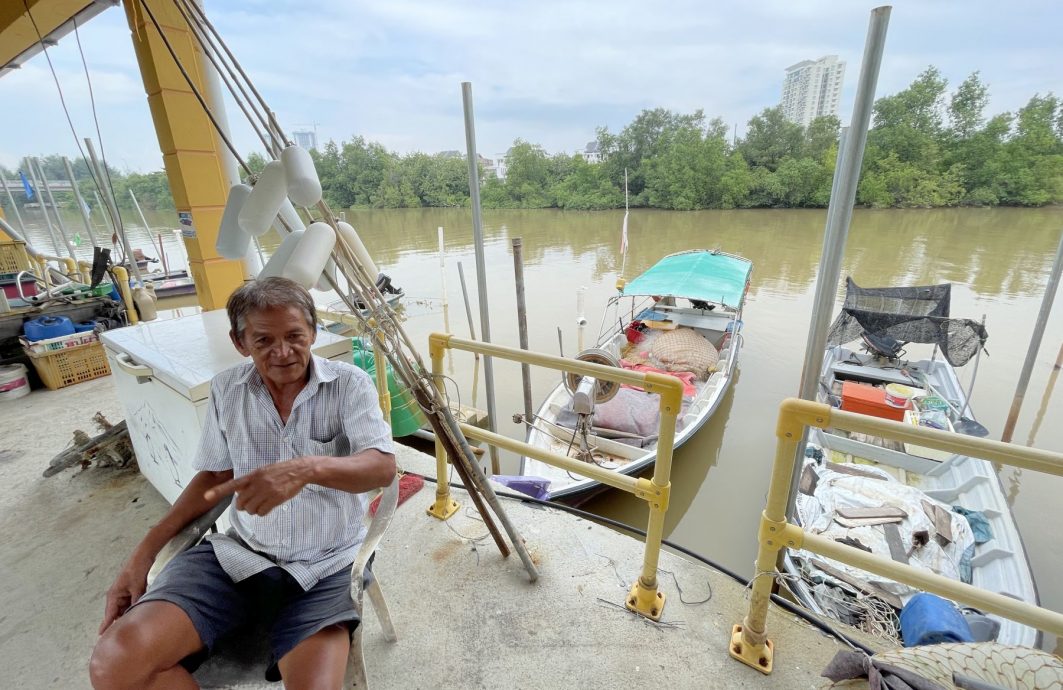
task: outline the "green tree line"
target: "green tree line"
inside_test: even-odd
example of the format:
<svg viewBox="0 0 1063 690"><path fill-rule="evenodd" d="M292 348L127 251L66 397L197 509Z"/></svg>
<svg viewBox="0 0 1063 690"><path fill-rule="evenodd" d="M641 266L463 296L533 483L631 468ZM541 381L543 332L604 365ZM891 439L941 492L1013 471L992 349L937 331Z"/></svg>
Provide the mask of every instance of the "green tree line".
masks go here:
<svg viewBox="0 0 1063 690"><path fill-rule="evenodd" d="M580 154L549 154L539 145L518 138L507 153L505 179L496 178L481 165L481 201L486 208L552 208L586 210L624 207L625 177L631 206L681 210L705 209L825 207L829 200L841 125L835 117L816 118L806 127L787 121L779 107L767 108L749 120L744 137L733 141L722 119L708 119L701 110L686 114L660 109L644 110L617 133L599 127L596 139L602 162L590 163ZM1063 100L1053 95L1035 95L1015 113L985 114L990 94L976 71L952 91L936 67L928 67L905 89L875 101L856 203L869 207L1038 206L1063 202ZM466 161L459 155L414 153L402 156L360 136L338 144L333 141L312 152L328 203L338 208L461 207L469 204ZM173 208L164 174L114 173L114 183L121 203L128 203L128 188L132 188L146 208ZM256 153L246 159L256 173L267 159ZM55 156L44 159L45 169L59 161Z"/></svg>
<svg viewBox="0 0 1063 690"><path fill-rule="evenodd" d="M161 170L147 173L123 172L107 165L111 185L120 210L133 211L133 203L128 191L132 190L143 209L160 210L171 210L175 208L166 173ZM84 159L71 159L71 167L81 195L92 209L96 207L95 192L99 193ZM68 177L61 155L55 154L39 158L40 171L49 182L68 182ZM12 170L0 165L0 172L12 187L13 197L21 209L27 201L18 174L21 170L33 184L28 170L20 166ZM67 191L59 192L52 189L56 204L62 208L76 209L76 203L73 195ZM33 185L35 194L47 201L45 190ZM9 201L4 194L3 203L5 209ZM37 203L41 199L35 196L31 203Z"/></svg>

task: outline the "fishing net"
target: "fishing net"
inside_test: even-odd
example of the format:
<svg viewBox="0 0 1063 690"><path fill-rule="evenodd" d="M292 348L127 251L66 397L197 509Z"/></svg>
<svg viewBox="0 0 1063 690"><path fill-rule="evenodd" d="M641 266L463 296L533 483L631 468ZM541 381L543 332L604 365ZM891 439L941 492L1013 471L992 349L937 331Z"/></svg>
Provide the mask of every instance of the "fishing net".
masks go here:
<svg viewBox="0 0 1063 690"><path fill-rule="evenodd" d="M841 311L828 332L828 346L837 346L859 339L866 334L874 338L895 340L903 344L910 342L937 344L948 362L954 366L963 366L983 347L988 335L983 325L970 319L949 319L951 284L928 286L886 288L861 288L850 278L846 278L846 298Z"/></svg>

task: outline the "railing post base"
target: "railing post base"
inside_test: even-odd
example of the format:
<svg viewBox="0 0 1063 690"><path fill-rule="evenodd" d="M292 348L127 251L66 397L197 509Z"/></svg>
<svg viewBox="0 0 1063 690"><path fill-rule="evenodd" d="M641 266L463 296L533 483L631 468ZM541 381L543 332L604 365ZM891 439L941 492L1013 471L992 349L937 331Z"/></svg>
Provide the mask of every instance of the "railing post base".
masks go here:
<svg viewBox="0 0 1063 690"><path fill-rule="evenodd" d="M770 639L765 639L763 644L750 644L743 641L743 624L738 624L733 627L729 650L730 656L766 675L772 673L773 665L774 645Z"/></svg>
<svg viewBox="0 0 1063 690"><path fill-rule="evenodd" d="M453 516L460 508L460 503L450 497L449 493L442 496L437 496L435 502L426 510L427 514L442 521L446 520Z"/></svg>
<svg viewBox="0 0 1063 690"><path fill-rule="evenodd" d="M660 591L656 584L652 587L645 587L640 577L632 587L625 602L625 607L633 612L655 621L659 621L663 613L666 599L666 595Z"/></svg>

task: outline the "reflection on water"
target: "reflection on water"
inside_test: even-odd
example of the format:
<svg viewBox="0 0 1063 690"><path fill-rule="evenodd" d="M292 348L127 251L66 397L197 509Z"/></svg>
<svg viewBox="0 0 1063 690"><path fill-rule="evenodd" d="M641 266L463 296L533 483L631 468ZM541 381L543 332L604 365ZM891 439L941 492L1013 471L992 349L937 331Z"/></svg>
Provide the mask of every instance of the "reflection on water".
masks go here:
<svg viewBox="0 0 1063 690"><path fill-rule="evenodd" d="M681 213L635 209L630 215L628 279L667 254L688 249L716 247L751 258L754 269L745 320L741 375L713 420L677 455L666 531L672 540L701 552L742 573L751 574L757 521L763 505L774 448L774 417L780 400L797 392L825 219L823 210L710 211ZM973 412L996 435L1003 426L1063 224L1058 209L951 209L943 210L856 210L842 268L863 286L953 282L952 314L977 319L986 314L991 356L982 361L973 398ZM571 355L576 344L575 297L578 287L587 286L588 343L597 333L597 318L614 288L621 261L618 252L622 212L484 211L487 275L493 334L497 343L518 344L510 238L523 238L531 349L558 353L556 329L562 327L566 352ZM443 329L437 226L445 227L449 321L455 334L468 335L456 264L464 264L477 331L479 327L470 212L460 209L354 210L346 212L380 265L409 296L405 325L415 343L426 343L429 332ZM1002 475L1047 607L1063 611L1063 582L1054 574L1063 568L1063 545L1048 526L1060 522L1058 497L1063 490L1063 479L1005 470ZM1038 447L1063 451L1063 396L1043 396L1063 329L1060 305L1048 326L1015 437L1026 438L1039 400L1045 400ZM509 415L523 410L519 365L495 361L499 431L518 438L522 432ZM593 501L593 509L638 525L646 524L645 506L616 491ZM465 403L471 401L472 355L454 353L453 375ZM557 374L533 368L533 395L538 401L557 384ZM183 262L183 250L172 234L163 234L167 253ZM149 224L176 228L175 214L148 214ZM132 229L131 242L153 255L143 229ZM38 227L31 237L47 249L46 233ZM503 471L515 471L515 462L509 457ZM276 240L264 237L267 252ZM970 371L960 373L966 387ZM81 222L72 215L67 226Z"/></svg>

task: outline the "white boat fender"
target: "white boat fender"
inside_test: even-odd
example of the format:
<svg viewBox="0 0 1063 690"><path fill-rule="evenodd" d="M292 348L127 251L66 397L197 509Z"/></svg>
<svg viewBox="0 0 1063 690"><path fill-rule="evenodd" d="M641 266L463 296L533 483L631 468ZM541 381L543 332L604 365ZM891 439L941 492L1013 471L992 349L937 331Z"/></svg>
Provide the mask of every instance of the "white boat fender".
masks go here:
<svg viewBox="0 0 1063 690"><path fill-rule="evenodd" d="M323 222L314 222L304 232L282 270L282 276L290 279L302 285L309 290L314 287L325 268L336 242L336 234L332 227Z"/></svg>
<svg viewBox="0 0 1063 690"><path fill-rule="evenodd" d="M327 278L331 277L333 284L339 285L337 265L333 259L329 257L324 270L318 279L315 286L318 291L328 291L333 289Z"/></svg>
<svg viewBox="0 0 1063 690"><path fill-rule="evenodd" d="M273 224L287 196L287 189L283 162L278 160L267 163L239 213L239 225L250 236L257 237L265 233Z"/></svg>
<svg viewBox="0 0 1063 690"><path fill-rule="evenodd" d="M288 196L294 204L304 207L314 206L322 199L322 187L311 156L309 152L301 147L292 145L282 150L280 159L284 166Z"/></svg>
<svg viewBox="0 0 1063 690"><path fill-rule="evenodd" d="M283 275L283 270L291 256L295 248L304 234L304 230L298 230L285 236L283 240L258 275L258 279L261 280L271 277L279 277Z"/></svg>
<svg viewBox="0 0 1063 690"><path fill-rule="evenodd" d="M279 237L283 238L288 235L290 231L302 231L306 229L305 224L292 203L287 197L283 201L277 217L274 221L273 226Z"/></svg>
<svg viewBox="0 0 1063 690"><path fill-rule="evenodd" d="M215 247L218 254L227 259L236 260L241 259L245 256L252 237L243 230L239 223L240 212L252 190L250 186L243 184L236 184L231 187L223 214Z"/></svg>
<svg viewBox="0 0 1063 690"><path fill-rule="evenodd" d="M375 263L372 259L367 249L361 240L356 230L349 224L343 221L339 221L337 225L340 235L353 252L355 256L363 266L375 283L380 273Z"/></svg>

